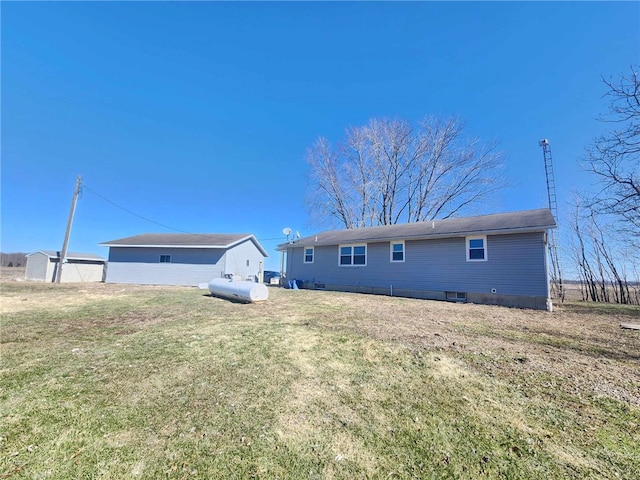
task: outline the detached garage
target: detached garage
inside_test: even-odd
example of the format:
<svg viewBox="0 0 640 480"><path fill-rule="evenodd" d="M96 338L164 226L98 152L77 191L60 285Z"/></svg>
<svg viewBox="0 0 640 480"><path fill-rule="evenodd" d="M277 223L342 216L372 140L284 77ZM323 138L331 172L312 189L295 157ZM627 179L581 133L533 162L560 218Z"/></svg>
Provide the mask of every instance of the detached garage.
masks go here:
<svg viewBox="0 0 640 480"><path fill-rule="evenodd" d="M89 253L80 253L68 252L62 270L61 282L69 283L74 282L100 282L104 280L105 268L107 260L97 255ZM28 280L54 282L55 280L60 259L60 252L47 250L43 250L27 254L25 279Z"/></svg>
<svg viewBox="0 0 640 480"><path fill-rule="evenodd" d="M245 280L255 281L261 278L266 252L253 234L174 234L148 233L105 242L100 246L109 247L109 265L106 277L106 283L197 286L202 283L208 283L211 279L232 276Z"/></svg>

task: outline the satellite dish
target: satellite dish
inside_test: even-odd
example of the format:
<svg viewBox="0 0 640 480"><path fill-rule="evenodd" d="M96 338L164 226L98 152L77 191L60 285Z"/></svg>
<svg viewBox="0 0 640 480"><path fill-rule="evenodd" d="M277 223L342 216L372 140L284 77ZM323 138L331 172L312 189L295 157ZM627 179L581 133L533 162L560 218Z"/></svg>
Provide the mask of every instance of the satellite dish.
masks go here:
<svg viewBox="0 0 640 480"><path fill-rule="evenodd" d="M296 231L296 235L295 233L297 239L300 239L300 232L298 231Z"/></svg>
<svg viewBox="0 0 640 480"><path fill-rule="evenodd" d="M292 228L285 227L284 229L283 227L282 233L286 236L290 235L292 230L290 229Z"/></svg>

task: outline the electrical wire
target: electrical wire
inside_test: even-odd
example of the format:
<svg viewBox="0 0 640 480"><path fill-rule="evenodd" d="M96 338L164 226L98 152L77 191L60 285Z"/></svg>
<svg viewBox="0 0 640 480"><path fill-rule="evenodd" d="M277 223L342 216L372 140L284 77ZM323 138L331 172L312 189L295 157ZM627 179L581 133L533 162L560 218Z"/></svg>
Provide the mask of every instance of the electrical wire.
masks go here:
<svg viewBox="0 0 640 480"><path fill-rule="evenodd" d="M151 219L138 214L116 203L102 195L97 192L89 187L85 184L81 186L82 191L86 190L112 205L136 217L146 221L171 230L186 234L199 235L194 233L178 229L161 223ZM283 237L275 237L277 238L257 239L259 241L264 241L283 240Z"/></svg>
<svg viewBox="0 0 640 480"><path fill-rule="evenodd" d="M151 219L138 214L114 202L100 194L84 184L81 189L86 190L112 205L136 217L151 223L158 225L162 227L182 233L190 233L161 223Z"/></svg>

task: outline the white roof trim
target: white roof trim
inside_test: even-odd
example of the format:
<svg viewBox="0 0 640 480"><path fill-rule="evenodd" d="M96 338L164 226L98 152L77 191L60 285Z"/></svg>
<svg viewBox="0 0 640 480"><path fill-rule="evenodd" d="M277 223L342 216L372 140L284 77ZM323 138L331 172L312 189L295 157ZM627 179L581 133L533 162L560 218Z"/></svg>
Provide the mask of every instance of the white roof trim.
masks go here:
<svg viewBox="0 0 640 480"><path fill-rule="evenodd" d="M75 253L68 253L65 258L68 260L80 260L102 262L107 262L107 259L95 254L79 254L74 252ZM29 257L36 254L42 254L50 258L56 259L60 257L57 253L55 254L48 253L47 251L39 250L25 255L25 257ZM87 255L92 255L88 257Z"/></svg>
<svg viewBox="0 0 640 480"><path fill-rule="evenodd" d="M254 235L249 235L226 245L187 245L183 244L175 245L164 244L160 245L156 244L144 244L130 245L106 243L99 244L99 246L113 248L163 248L186 249L229 249L246 241L251 240L261 253L268 258L268 254L258 241Z"/></svg>
<svg viewBox="0 0 640 480"><path fill-rule="evenodd" d="M182 248L187 248L191 249L195 248L210 249L225 249L229 248L235 244L221 245L176 245L164 244L160 245L156 244L150 244L146 245L140 244L131 245L117 244L102 243L98 245L103 247L118 248Z"/></svg>

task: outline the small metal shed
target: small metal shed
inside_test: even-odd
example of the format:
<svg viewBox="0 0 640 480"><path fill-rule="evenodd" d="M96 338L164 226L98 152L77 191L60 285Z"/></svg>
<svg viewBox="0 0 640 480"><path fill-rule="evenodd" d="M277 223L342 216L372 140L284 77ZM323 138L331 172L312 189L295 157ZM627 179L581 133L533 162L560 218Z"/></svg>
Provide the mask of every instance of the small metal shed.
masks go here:
<svg viewBox="0 0 640 480"><path fill-rule="evenodd" d="M84 253L68 252L63 265L61 281L66 283L75 282L100 282L104 281L105 270L107 259L91 253ZM54 282L55 280L60 259L60 252L48 250L43 250L27 254L25 278L27 280Z"/></svg>

